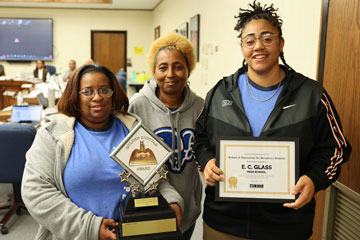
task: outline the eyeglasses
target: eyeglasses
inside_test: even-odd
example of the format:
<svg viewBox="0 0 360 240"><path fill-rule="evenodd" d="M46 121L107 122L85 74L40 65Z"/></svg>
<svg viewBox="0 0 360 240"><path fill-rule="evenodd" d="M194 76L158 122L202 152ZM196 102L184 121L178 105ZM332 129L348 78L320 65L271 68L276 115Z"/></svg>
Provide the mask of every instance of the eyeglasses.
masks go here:
<svg viewBox="0 0 360 240"><path fill-rule="evenodd" d="M260 40L263 45L265 46L269 46L273 43L275 38L279 36L272 33L264 33L258 38L255 37L251 35L246 36L243 38L242 39L242 44L247 48L251 49L255 47L257 40Z"/></svg>
<svg viewBox="0 0 360 240"><path fill-rule="evenodd" d="M108 98L112 96L113 94L113 90L108 88L100 88L96 90L90 88L86 88L79 91L80 92L78 93L86 98L91 98L95 97L96 91L98 95L104 98Z"/></svg>

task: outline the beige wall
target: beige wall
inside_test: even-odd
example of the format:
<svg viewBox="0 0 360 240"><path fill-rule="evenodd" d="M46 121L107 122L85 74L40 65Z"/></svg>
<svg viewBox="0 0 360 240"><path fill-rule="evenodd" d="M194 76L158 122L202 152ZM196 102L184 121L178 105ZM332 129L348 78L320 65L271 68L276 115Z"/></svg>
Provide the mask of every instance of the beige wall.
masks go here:
<svg viewBox="0 0 360 240"><path fill-rule="evenodd" d="M146 58L146 54L142 55L134 55L133 47L140 46L144 47L144 52L147 52L153 39L152 20L152 11L132 11L110 10L89 10L64 9L20 8L0 8L0 17L7 17L53 18L53 25L54 29L53 38L54 61L48 63L57 66L57 72L65 72L67 68L69 59L75 59L78 63L82 63L84 59L91 57L91 30L108 30L127 31L127 57L132 59L133 67L128 68L128 72L134 71L147 71ZM6 76L15 76L17 72L32 72L35 67L35 62L27 64L0 62L5 65Z"/></svg>
<svg viewBox="0 0 360 240"><path fill-rule="evenodd" d="M0 8L0 17L49 17L54 19L54 59L53 64L57 66L59 72L64 72L67 67L68 59L73 58L79 62L90 57L90 30L126 30L128 34L128 57L132 59L133 67L128 69L128 73L135 71L148 71L146 56L150 45L154 38L154 27L161 25L161 35L177 28L196 14L200 14L200 60L190 78L191 87L198 95L205 97L206 93L219 79L232 73L240 66L243 58L237 37L237 33L233 29L236 23L234 17L238 12L238 8L246 8L250 0L183 0L179 1L171 0L165 0L153 11L88 10L65 9L7 8ZM314 79L316 78L321 9L321 0L279 0L271 1L259 0L263 3L269 3L274 2L279 10L279 14L283 20L283 33L285 40L284 52L287 63L297 71ZM27 64L9 64L5 62L0 63L4 63L7 75L13 76L18 72L30 72L35 68L35 63ZM133 55L133 49L136 45L144 47L144 55ZM204 50L210 48L211 52ZM218 51L214 52L217 46Z"/></svg>
<svg viewBox="0 0 360 240"><path fill-rule="evenodd" d="M237 15L239 8L247 8L248 3L253 0L188 0L176 1L176 5L173 0L165 0L155 9L153 19L153 28L159 24L161 27L161 35L167 32L172 31L185 21L189 22L191 17L196 14L200 14L200 47L213 46L218 46L218 52L213 51L213 54L206 54L206 50L200 49L200 60L190 78L191 88L198 94L204 97L206 93L219 79L236 71L241 65L243 58L237 37L237 33L233 29L236 23L235 15ZM283 35L285 39L285 44L284 51L286 62L297 71L314 79L316 78L317 60L321 10L321 0L277 0L269 1L259 0L263 3L275 2L275 7L279 8L278 12L283 20Z"/></svg>

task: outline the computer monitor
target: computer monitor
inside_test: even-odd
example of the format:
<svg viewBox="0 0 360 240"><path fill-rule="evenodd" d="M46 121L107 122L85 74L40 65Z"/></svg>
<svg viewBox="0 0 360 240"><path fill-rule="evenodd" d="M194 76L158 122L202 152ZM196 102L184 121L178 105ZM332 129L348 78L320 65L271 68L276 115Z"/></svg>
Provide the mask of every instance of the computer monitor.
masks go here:
<svg viewBox="0 0 360 240"><path fill-rule="evenodd" d="M40 105L31 105L25 106L20 105L16 106L13 106L12 111L11 118L11 122L16 123L40 123L42 114L42 106Z"/></svg>
<svg viewBox="0 0 360 240"><path fill-rule="evenodd" d="M34 61L40 59L48 61L53 59L53 20L50 18L9 18L1 17L0 20L0 60L15 61Z"/></svg>

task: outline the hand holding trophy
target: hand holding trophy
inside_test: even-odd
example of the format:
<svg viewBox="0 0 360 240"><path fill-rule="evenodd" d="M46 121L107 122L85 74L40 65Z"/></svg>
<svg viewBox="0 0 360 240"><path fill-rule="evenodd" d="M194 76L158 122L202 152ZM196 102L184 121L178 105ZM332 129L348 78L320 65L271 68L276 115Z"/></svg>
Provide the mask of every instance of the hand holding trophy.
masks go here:
<svg viewBox="0 0 360 240"><path fill-rule="evenodd" d="M181 232L177 229L176 217L172 209L158 191L158 186L160 181L167 178L167 170L162 166L173 153L171 149L159 138L156 135L140 122L128 135L111 154L110 157L116 161L124 170L119 176L121 181L127 183L131 189L132 194L125 208L119 207L120 215L122 216L121 222L117 228L117 235L118 239L181 239Z"/></svg>

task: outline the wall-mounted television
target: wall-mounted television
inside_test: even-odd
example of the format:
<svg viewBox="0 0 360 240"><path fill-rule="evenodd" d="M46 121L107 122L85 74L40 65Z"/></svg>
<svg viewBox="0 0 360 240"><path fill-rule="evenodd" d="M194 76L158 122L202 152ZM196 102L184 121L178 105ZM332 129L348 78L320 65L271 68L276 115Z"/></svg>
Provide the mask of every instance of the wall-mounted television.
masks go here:
<svg viewBox="0 0 360 240"><path fill-rule="evenodd" d="M30 61L39 59L46 60L53 60L53 20L49 18L0 18L0 60L13 61Z"/></svg>

